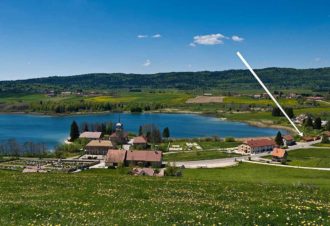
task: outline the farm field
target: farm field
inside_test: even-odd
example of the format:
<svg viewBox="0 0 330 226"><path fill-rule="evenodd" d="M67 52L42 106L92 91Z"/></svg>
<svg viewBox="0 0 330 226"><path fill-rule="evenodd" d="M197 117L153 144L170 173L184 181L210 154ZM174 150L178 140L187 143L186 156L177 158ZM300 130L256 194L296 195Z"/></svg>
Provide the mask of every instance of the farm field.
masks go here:
<svg viewBox="0 0 330 226"><path fill-rule="evenodd" d="M0 225L38 225L42 224L81 225L147 225L196 225L201 224L210 225L214 224L249 225L287 225L309 224L328 225L330 220L328 215L330 208L330 173L308 170L290 169L267 166L242 164L237 167L221 169L187 169L183 171L183 177L175 178L136 177L122 174L120 170L91 170L76 174L53 173L49 174L23 174L11 171L0 171L0 205Z"/></svg>
<svg viewBox="0 0 330 226"><path fill-rule="evenodd" d="M229 96L231 97L225 97L224 99L224 103L243 104L263 105L275 105L273 101L270 99L258 99L250 97L245 97L243 96L239 97L233 96ZM298 104L297 100L295 99L278 99L279 103L285 106L297 106Z"/></svg>
<svg viewBox="0 0 330 226"><path fill-rule="evenodd" d="M308 149L299 149L291 151L288 154L288 160L287 164L290 165L298 166L315 167L323 167L330 168L330 148L312 148Z"/></svg>

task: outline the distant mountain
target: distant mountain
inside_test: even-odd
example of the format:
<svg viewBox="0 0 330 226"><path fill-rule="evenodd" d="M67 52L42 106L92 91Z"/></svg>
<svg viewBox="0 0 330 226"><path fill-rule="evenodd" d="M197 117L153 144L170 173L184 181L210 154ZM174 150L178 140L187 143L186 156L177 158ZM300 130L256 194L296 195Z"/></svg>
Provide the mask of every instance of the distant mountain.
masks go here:
<svg viewBox="0 0 330 226"><path fill-rule="evenodd" d="M248 70L227 70L225 71L218 71L212 72L208 71L194 72L176 72L149 74L99 73L68 76L56 76L23 80L9 81L0 81L0 92L43 92L50 89L61 90L107 90L127 88L157 88L161 89L166 88L172 88L184 90L201 89L213 89L218 88L224 90L255 89L260 87ZM274 89L286 89L290 88L305 89L316 91L330 91L330 68L306 69L278 68L265 68L256 71L263 81L269 86Z"/></svg>

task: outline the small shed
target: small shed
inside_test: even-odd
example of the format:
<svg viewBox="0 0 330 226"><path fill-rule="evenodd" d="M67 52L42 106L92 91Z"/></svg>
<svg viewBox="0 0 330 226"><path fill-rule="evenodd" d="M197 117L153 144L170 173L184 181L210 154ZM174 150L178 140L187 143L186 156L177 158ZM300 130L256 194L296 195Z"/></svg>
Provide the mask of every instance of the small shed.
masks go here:
<svg viewBox="0 0 330 226"><path fill-rule="evenodd" d="M288 154L286 150L279 148L274 148L272 152L271 153L272 157L272 161L280 162L284 163L288 160L287 159Z"/></svg>

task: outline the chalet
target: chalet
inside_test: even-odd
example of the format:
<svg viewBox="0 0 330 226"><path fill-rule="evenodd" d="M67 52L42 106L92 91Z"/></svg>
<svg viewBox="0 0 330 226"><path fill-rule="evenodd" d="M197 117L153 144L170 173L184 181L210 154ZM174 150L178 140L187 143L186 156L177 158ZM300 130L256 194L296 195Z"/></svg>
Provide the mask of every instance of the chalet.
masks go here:
<svg viewBox="0 0 330 226"><path fill-rule="evenodd" d="M160 151L148 151L142 150L140 151L127 151L126 158L126 165L137 165L147 167L151 166L154 167L161 167L162 163L162 152Z"/></svg>
<svg viewBox="0 0 330 226"><path fill-rule="evenodd" d="M108 166L113 166L124 165L126 157L126 150L109 150L105 159L105 165Z"/></svg>
<svg viewBox="0 0 330 226"><path fill-rule="evenodd" d="M287 160L287 156L288 154L286 150L279 148L274 148L272 152L271 153L272 157L272 161L280 162L285 163Z"/></svg>
<svg viewBox="0 0 330 226"><path fill-rule="evenodd" d="M134 137L132 143L132 145L135 147L133 148L140 149L145 149L147 146L147 139L143 136L137 136L139 137Z"/></svg>
<svg viewBox="0 0 330 226"><path fill-rule="evenodd" d="M86 132L81 133L79 137L79 138L83 138L91 140L99 140L101 137L102 133L100 132L90 132L86 131Z"/></svg>
<svg viewBox="0 0 330 226"><path fill-rule="evenodd" d="M91 155L106 155L109 149L113 149L114 147L111 141L107 140L92 140L86 145L85 149L85 153Z"/></svg>
<svg viewBox="0 0 330 226"><path fill-rule="evenodd" d="M274 141L270 139L264 138L260 138L262 139L253 139L247 140L242 144L238 147L238 151L245 154L255 154L259 153L272 151L273 149L276 145Z"/></svg>
<svg viewBox="0 0 330 226"><path fill-rule="evenodd" d="M295 144L295 141L292 135L285 135L284 134L283 139L284 146L290 146Z"/></svg>

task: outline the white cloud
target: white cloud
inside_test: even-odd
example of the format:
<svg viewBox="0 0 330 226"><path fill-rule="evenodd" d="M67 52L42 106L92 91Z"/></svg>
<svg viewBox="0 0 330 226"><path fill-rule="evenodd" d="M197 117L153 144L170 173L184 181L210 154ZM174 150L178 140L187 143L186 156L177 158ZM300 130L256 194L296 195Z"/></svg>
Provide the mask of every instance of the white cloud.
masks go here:
<svg viewBox="0 0 330 226"><path fill-rule="evenodd" d="M141 35L137 35L137 38L141 39L146 38L148 38L148 35L143 35L139 34Z"/></svg>
<svg viewBox="0 0 330 226"><path fill-rule="evenodd" d="M161 38L162 37L161 34L156 34L151 37L153 38Z"/></svg>
<svg viewBox="0 0 330 226"><path fill-rule="evenodd" d="M241 42L245 39L236 35L233 35L232 38L233 41L237 42Z"/></svg>
<svg viewBox="0 0 330 226"><path fill-rule="evenodd" d="M143 66L147 67L151 65L151 62L148 58L143 65Z"/></svg>
<svg viewBox="0 0 330 226"><path fill-rule="evenodd" d="M227 38L223 35L218 33L218 34L201 35L195 36L193 38L194 40L191 44L190 42L190 46L194 47L195 46L198 44L201 45L212 45L223 44L223 39Z"/></svg>

